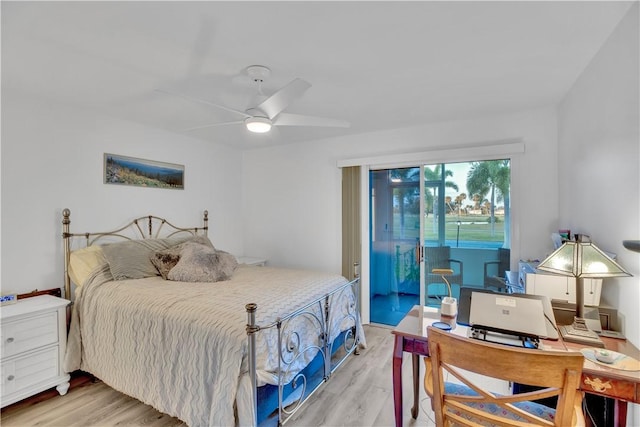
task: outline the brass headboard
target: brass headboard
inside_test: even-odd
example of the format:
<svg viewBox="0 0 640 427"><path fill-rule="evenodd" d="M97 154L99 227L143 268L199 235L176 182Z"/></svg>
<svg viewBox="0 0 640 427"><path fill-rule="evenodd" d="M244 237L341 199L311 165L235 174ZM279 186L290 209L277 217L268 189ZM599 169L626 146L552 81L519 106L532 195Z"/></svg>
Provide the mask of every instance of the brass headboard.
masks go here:
<svg viewBox="0 0 640 427"><path fill-rule="evenodd" d="M62 214L62 221L64 253L64 278L65 292L64 297L70 300L71 292L71 281L69 275L69 265L71 249L71 239L81 237L85 239L85 246L90 246L102 240L124 240L147 239L163 237L171 237L181 233L188 233L194 235L202 234L206 236L208 231L208 212L206 209L203 214L203 226L186 228L175 226L163 218L151 215L141 217L134 219L125 225L117 229L104 232L96 232L74 233L70 233L70 219L71 213L70 209L64 208ZM160 233L166 224L166 232L161 235ZM131 235L127 235L127 230Z"/></svg>

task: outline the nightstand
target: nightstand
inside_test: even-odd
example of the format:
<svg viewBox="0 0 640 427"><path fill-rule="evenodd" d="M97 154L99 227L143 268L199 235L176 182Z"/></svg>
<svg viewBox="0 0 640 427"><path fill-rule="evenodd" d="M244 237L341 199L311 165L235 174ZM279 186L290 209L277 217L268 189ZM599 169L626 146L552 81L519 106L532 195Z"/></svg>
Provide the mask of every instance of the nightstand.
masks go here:
<svg viewBox="0 0 640 427"><path fill-rule="evenodd" d="M2 379L1 408L53 387L62 395L67 394L70 376L62 368L66 347L67 334L66 323L66 308L70 301L49 295L43 295L22 299L11 305L4 306L0 309L1 371Z"/></svg>
<svg viewBox="0 0 640 427"><path fill-rule="evenodd" d="M267 261L267 259L263 258L252 257L246 256L236 256L236 258L238 262L238 264L243 264L248 265L259 266L261 267L266 265Z"/></svg>

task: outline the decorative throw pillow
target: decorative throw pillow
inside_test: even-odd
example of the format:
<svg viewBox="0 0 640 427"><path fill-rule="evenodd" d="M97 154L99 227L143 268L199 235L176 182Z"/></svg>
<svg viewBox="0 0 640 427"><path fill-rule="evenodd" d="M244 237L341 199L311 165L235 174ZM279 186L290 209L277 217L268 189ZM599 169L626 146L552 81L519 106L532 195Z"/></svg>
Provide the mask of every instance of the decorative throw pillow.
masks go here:
<svg viewBox="0 0 640 427"><path fill-rule="evenodd" d="M191 242L184 242L179 262L169 272L168 279L173 281L192 282L215 282L229 279L237 266L237 262L234 256L223 251L217 251L210 247L204 245Z"/></svg>
<svg viewBox="0 0 640 427"><path fill-rule="evenodd" d="M155 252L150 259L152 263L163 278L163 279L168 280L169 271L177 264L180 259L180 255L184 247L185 243L195 243L204 245L210 248L215 249L213 245L207 236L198 235L191 238L185 242L161 251Z"/></svg>
<svg viewBox="0 0 640 427"><path fill-rule="evenodd" d="M169 238L165 239L148 239L134 240L103 245L102 248L104 255L109 264L114 280L135 279L154 276L158 276L158 271L151 261L151 257L155 252L169 248L185 241L188 238Z"/></svg>
<svg viewBox="0 0 640 427"><path fill-rule="evenodd" d="M170 270L177 264L180 259L180 254L182 250L182 244L160 251L156 252L152 255L150 260L160 274L164 278L162 279L168 280L168 275Z"/></svg>
<svg viewBox="0 0 640 427"><path fill-rule="evenodd" d="M230 279L233 273L238 266L237 258L233 255L225 251L220 250L216 250L218 257L218 261L220 265L219 268L224 274L226 276L224 280Z"/></svg>

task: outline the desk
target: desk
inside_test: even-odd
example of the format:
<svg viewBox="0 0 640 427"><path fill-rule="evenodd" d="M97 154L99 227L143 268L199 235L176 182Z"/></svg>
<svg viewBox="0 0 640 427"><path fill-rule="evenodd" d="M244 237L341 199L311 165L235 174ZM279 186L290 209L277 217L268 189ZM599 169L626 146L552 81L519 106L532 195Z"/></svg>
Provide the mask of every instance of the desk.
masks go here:
<svg viewBox="0 0 640 427"><path fill-rule="evenodd" d="M437 320L445 321L453 326L453 330L466 335L466 328L455 324L455 319L441 317L437 310L429 307L424 307L424 318L421 326L419 305L414 307L392 332L395 336L393 359L393 384L395 419L397 427L402 427L402 370L403 352L412 354L413 376L413 406L411 412L413 419L417 418L419 408L420 366L420 356L429 356L426 327ZM595 363L585 359L581 382L581 391L608 397L615 399L615 426L626 426L627 402L640 403L640 371L626 371L614 369ZM602 338L607 349L628 355L640 361L640 351L628 341L606 338ZM585 346L559 341L544 340L542 344L550 348L578 351Z"/></svg>

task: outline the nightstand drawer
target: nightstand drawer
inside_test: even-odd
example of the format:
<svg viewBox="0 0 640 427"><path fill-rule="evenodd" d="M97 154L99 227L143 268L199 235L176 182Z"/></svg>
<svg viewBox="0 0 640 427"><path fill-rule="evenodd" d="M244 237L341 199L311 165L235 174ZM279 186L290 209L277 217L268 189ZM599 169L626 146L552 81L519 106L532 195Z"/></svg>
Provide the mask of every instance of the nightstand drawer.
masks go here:
<svg viewBox="0 0 640 427"><path fill-rule="evenodd" d="M48 312L40 315L11 322L2 323L0 337L2 345L2 359L19 353L24 352L40 347L58 342L58 312Z"/></svg>
<svg viewBox="0 0 640 427"><path fill-rule="evenodd" d="M53 346L46 349L12 359L7 360L2 362L1 368L2 382L2 394L3 398L8 395L15 392L32 386L44 381L50 380L58 376L59 371L58 360L58 354L59 350L58 346Z"/></svg>

